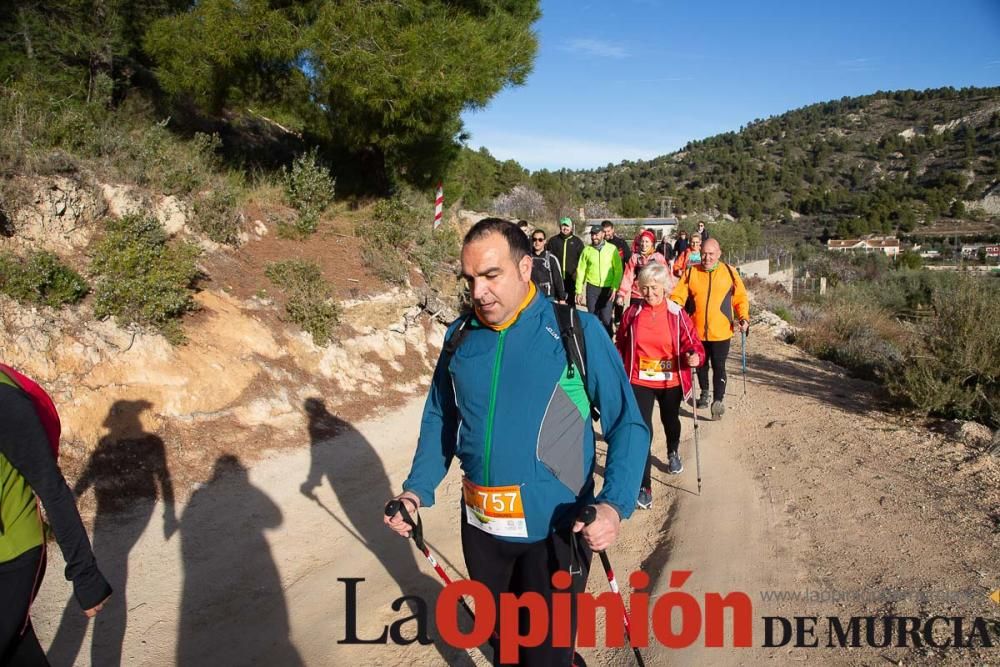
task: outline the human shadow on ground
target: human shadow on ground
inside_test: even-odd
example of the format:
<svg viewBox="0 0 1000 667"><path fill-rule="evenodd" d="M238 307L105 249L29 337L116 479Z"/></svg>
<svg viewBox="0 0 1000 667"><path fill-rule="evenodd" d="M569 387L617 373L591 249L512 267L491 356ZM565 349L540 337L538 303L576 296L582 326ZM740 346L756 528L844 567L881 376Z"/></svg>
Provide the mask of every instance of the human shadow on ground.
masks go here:
<svg viewBox="0 0 1000 667"><path fill-rule="evenodd" d="M405 596L419 596L428 603L428 630L444 663L449 665L470 666L475 664L466 652L447 645L435 632L434 607L444 583L423 572L423 568L431 568L418 554L410 540L403 539L388 529L382 521L384 503L396 495L379 455L370 442L349 423L330 413L321 398L307 398L304 404L311 444L311 462L307 478L300 488L302 494L320 503L314 492L326 477L344 514L343 519L327 510L331 517L375 556ZM462 631L468 631L471 627L460 614ZM348 568L344 576L351 576Z"/></svg>
<svg viewBox="0 0 1000 667"><path fill-rule="evenodd" d="M113 404L103 424L109 431L99 442L73 490L77 498L93 487L96 498L96 513L93 532L93 546L98 565L115 592L94 620L89 664L107 666L122 665L122 648L127 627L129 555L150 522L158 497L164 504L163 532L168 540L177 528L172 481L166 462L164 442L159 436L144 431L139 415L153 405L146 400L119 400ZM74 664L82 648L88 621L71 595L47 655L53 664Z"/></svg>
<svg viewBox="0 0 1000 667"><path fill-rule="evenodd" d="M179 522L184 573L176 654L177 665L278 665L294 667L304 663L290 639L290 621L280 576L265 535L265 530L278 528L283 520L281 510L267 495L250 483L247 470L235 455L224 455L217 458L211 479L193 493Z"/></svg>

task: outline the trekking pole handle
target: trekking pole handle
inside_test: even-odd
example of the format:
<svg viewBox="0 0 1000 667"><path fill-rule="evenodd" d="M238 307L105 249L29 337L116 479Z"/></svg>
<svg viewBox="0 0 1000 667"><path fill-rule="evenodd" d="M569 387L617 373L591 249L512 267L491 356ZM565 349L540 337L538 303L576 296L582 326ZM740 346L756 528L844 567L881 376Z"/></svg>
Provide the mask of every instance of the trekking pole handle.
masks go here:
<svg viewBox="0 0 1000 667"><path fill-rule="evenodd" d="M412 536L417 545L421 550L425 549L422 533L422 526L419 519L415 522L406 507L405 503L398 499L393 499L386 503L384 512L387 517L392 517L397 513L401 513L403 519L412 529Z"/></svg>
<svg viewBox="0 0 1000 667"><path fill-rule="evenodd" d="M596 508L592 505L587 505L582 508L578 516L578 520L582 522L586 526L591 524L596 520L597 514Z"/></svg>

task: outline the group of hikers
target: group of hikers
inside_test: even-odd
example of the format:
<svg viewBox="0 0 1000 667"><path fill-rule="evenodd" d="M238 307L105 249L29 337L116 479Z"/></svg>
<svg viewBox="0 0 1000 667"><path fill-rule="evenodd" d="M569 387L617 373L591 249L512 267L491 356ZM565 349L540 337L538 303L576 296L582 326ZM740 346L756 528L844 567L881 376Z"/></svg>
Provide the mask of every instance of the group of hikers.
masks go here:
<svg viewBox="0 0 1000 667"><path fill-rule="evenodd" d="M461 271L470 291L474 310L450 325L429 389L412 466L401 493L388 506L384 522L403 537L416 530L418 509L434 505L435 491L456 456L463 472L461 539L469 578L487 586L498 605L500 594L536 592L552 603L554 572L569 571L572 594L584 590L593 553L611 548L632 511L652 508L650 444L655 403L667 438L668 473L681 474L679 404L693 400L692 368L697 371L701 393L692 410L709 407L708 366L713 367L711 414L721 419L726 381L725 362L733 332L749 330L749 306L746 290L737 273L721 260L721 246L701 230L671 247L646 229L629 246L608 222L590 229L591 244L584 248L568 218L560 219L560 233L550 238L496 217L476 222L462 241ZM0 363L0 587L7 602L0 611L0 665L47 665L46 657L32 628L28 610L41 582L46 563L44 507L82 610L89 617L98 613L112 591L97 565L72 494L58 467L59 418L44 389L15 370ZM547 636L539 645L522 649L517 665L540 666L583 664L578 654ZM598 420L607 448L601 489L595 490L596 439L592 421ZM540 257L546 273L536 270Z"/></svg>
<svg viewBox="0 0 1000 667"><path fill-rule="evenodd" d="M462 469L461 540L469 578L487 586L498 605L501 594L540 593L551 605L554 572L567 570L572 577L571 593L584 591L593 552L606 551L618 538L622 523L636 508L651 509L651 442L653 410L657 401L667 441L669 473L681 473L679 404L694 400L692 369L697 369L701 393L692 410L709 407L708 366L713 370L712 415L717 419L724 415L725 361L734 332L749 330L749 300L740 276L721 260L722 247L701 228L685 243L657 249L652 231L644 230L630 247L607 221L590 229L591 244L585 247L573 233L573 221L562 217L559 233L546 241L544 233L494 217L477 222L465 236L461 256L461 272L469 288L474 310L449 326L426 401L414 459L402 491L387 507L384 523L405 538L417 531L417 511L435 502L435 492L456 456ZM581 665L583 658L548 635L539 645L521 649L517 664L530 666ZM601 489L595 490L596 440L592 420L599 420L607 449ZM622 308L616 329L612 305ZM573 304L586 305L589 314L579 312ZM573 611L571 633L577 628Z"/></svg>

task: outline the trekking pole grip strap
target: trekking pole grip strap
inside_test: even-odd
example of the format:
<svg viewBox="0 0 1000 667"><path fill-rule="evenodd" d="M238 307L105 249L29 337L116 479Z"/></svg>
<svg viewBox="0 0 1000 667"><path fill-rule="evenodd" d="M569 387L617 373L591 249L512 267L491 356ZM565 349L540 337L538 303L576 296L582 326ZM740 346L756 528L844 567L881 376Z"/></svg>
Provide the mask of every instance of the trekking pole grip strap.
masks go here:
<svg viewBox="0 0 1000 667"><path fill-rule="evenodd" d="M422 521L418 515L416 522L415 522L407 509L405 504L398 499L393 499L386 504L385 509L385 514L390 517L398 513L402 514L402 519L411 527L413 538L416 544L421 550L425 549L422 533Z"/></svg>

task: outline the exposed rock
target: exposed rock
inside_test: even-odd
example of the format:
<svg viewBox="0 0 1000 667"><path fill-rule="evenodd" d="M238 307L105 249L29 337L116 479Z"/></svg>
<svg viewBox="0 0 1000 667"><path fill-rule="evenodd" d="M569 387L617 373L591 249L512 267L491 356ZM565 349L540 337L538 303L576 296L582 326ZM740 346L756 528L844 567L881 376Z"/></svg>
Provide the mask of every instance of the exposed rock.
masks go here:
<svg viewBox="0 0 1000 667"><path fill-rule="evenodd" d="M783 320L777 315L769 311L761 309L753 309L751 313L751 327L762 327L767 331L775 338L787 342L793 340L796 332L796 328Z"/></svg>
<svg viewBox="0 0 1000 667"><path fill-rule="evenodd" d="M965 421L963 422L958 422L957 435L966 445L976 448L985 448L993 444L994 438L994 432L986 426L977 422L971 421Z"/></svg>
<svg viewBox="0 0 1000 667"><path fill-rule="evenodd" d="M26 205L11 214L13 237L0 239L0 247L43 249L59 254L67 254L86 246L94 229L94 222L103 215L106 209L103 201L91 188L76 180L61 176L37 179Z"/></svg>

